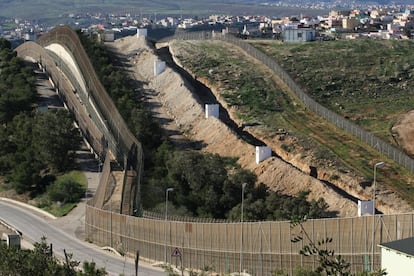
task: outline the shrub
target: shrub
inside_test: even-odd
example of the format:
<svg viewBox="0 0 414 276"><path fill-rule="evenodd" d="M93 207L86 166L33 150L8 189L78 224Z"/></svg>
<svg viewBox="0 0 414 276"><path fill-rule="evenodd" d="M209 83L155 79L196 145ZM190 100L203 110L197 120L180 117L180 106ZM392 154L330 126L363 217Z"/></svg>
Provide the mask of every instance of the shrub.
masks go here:
<svg viewBox="0 0 414 276"><path fill-rule="evenodd" d="M56 180L56 181L47 188L47 193L51 201L59 201L63 203L73 203L79 201L85 193L85 189L80 183L76 181L71 177L67 175L64 175Z"/></svg>

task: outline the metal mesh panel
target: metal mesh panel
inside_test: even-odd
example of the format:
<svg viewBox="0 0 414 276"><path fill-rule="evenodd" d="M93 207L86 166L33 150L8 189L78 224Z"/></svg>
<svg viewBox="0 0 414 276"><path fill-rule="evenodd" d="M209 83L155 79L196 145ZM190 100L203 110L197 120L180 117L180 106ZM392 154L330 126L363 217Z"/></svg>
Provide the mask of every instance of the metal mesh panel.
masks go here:
<svg viewBox="0 0 414 276"><path fill-rule="evenodd" d="M299 232L297 228L292 229L289 222L212 223L204 223L169 221L132 217L119 214L112 214L112 238L115 243L120 243L132 254L140 249L140 256L148 259L164 261L165 256L168 262L175 264L176 257L170 256L175 248L179 248L184 267L198 268L212 267L216 272L225 273L238 271L242 259L242 267L254 275L269 275L274 269L282 269L292 274L296 267L303 267L314 268L318 266L316 258L300 256L299 251L308 241L292 243L291 238ZM351 263L352 273L363 272L365 257L371 259L373 254L375 259L374 266L379 269L380 263L380 250L377 245L386 242L411 236L413 231L413 214L402 214L398 215L383 215L347 218L310 220L303 224L304 228L314 242L330 237L334 240L325 247L335 250L335 254L341 255ZM87 239L93 241L99 245L109 245L111 233L109 212L95 208L87 205L86 218L86 227ZM242 227L243 229L243 248L240 242ZM375 232L373 232L373 222L375 226Z"/></svg>

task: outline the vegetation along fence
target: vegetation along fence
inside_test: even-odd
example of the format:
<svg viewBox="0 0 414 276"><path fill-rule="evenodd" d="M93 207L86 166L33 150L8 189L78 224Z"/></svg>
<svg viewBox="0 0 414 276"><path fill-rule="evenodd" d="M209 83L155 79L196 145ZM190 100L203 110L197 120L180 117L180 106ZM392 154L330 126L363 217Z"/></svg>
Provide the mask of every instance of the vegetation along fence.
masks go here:
<svg viewBox="0 0 414 276"><path fill-rule="evenodd" d="M62 26L54 29L50 32L40 37L36 42L43 47L56 43L64 47L72 56L76 63L86 85L86 92L79 84L80 80L76 79L70 72L71 71L58 55L47 53L54 58L59 68L70 78L75 90L88 111L89 115L103 135L105 140L101 142L108 147L120 165L123 166L125 172L123 181L122 198L122 205L121 212L125 214L132 214L134 210L138 210L139 204L140 194L139 190L143 167L143 154L141 145L130 131L114 104L99 80L95 72L92 64L82 45L78 36L72 29L66 26Z"/></svg>
<svg viewBox="0 0 414 276"><path fill-rule="evenodd" d="M85 98L83 93L77 93L74 91L81 91L78 79L77 81L72 72L59 56L52 52L33 42L28 42L15 49L19 56L23 58L30 58L39 62L42 68L48 72L50 80L64 102L66 107L70 110L83 134L89 144L99 156L99 162L104 159L102 166L102 170L98 187L94 197L88 203L101 209L109 198L108 189L114 182L113 176L110 171L111 170L110 161L110 154L106 154L106 150L105 139L102 133L102 129L98 128L95 122L98 120L96 114L91 114L92 104Z"/></svg>
<svg viewBox="0 0 414 276"><path fill-rule="evenodd" d="M173 39L182 40L197 40L218 39L232 44L241 48L247 53L267 66L277 74L280 78L299 98L304 104L307 107L323 118L369 145L407 169L414 174L414 160L398 148L382 140L371 133L361 128L357 125L334 112L326 108L311 98L289 75L286 71L282 69L274 59L268 56L245 41L238 39L230 35L223 35L219 33L205 32L189 32L187 33L180 33L163 40L169 40Z"/></svg>
<svg viewBox="0 0 414 276"><path fill-rule="evenodd" d="M57 67L54 59L50 57L45 49L39 45L33 42L27 42L16 49L17 52L20 57L30 57L37 61L41 61L40 63L44 69L47 69L50 78L59 93L60 96L64 101L67 107L72 113L80 128L91 146L98 152L100 152L104 150L102 143L102 133L97 128L95 124L88 115L85 109L79 105L79 101L73 91L72 85L61 73Z"/></svg>

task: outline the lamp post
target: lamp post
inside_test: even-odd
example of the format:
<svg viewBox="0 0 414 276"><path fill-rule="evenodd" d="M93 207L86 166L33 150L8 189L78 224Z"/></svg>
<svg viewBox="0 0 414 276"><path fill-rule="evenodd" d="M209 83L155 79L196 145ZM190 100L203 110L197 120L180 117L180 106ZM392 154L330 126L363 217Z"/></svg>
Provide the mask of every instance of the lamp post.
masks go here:
<svg viewBox="0 0 414 276"><path fill-rule="evenodd" d="M113 190L115 186L115 183L111 183L110 186L111 190L110 197L110 247L113 248L113 229L112 212L112 200Z"/></svg>
<svg viewBox="0 0 414 276"><path fill-rule="evenodd" d="M375 239L375 222L376 204L375 206L376 200L376 172L377 168L380 168L384 166L386 164L383 162L379 162L374 165L373 184L373 193L372 197L373 205L372 227L372 246L371 267L371 271L374 271L374 249Z"/></svg>
<svg viewBox="0 0 414 276"><path fill-rule="evenodd" d="M244 205L243 207L244 201L244 190L247 184L248 183L243 183L242 186L241 203L241 227L240 244L240 268L239 266L240 276L242 272L243 258L242 253L243 255L243 213Z"/></svg>
<svg viewBox="0 0 414 276"><path fill-rule="evenodd" d="M164 232L164 239L165 245L164 256L164 260L166 264L167 262L167 226L168 208L168 193L173 191L174 189L170 187L168 189L167 187L165 194L166 192L165 198L166 196L165 209L165 215Z"/></svg>

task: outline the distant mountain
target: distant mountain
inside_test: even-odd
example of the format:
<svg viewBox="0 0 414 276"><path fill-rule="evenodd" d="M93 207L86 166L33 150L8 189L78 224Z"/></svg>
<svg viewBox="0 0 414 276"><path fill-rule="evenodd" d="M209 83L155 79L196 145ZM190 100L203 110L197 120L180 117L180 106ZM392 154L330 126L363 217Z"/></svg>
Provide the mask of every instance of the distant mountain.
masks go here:
<svg viewBox="0 0 414 276"><path fill-rule="evenodd" d="M0 16L33 19L48 19L62 17L71 14L90 12L94 13L99 12L106 13L110 12L117 13L124 13L150 15L197 15L222 14L237 14L241 15L246 14L286 16L293 14L299 14L306 9L283 7L271 7L258 4L267 1L249 0L211 0L207 1L203 0L129 0L0 0ZM271 0L266 2L273 2Z"/></svg>

